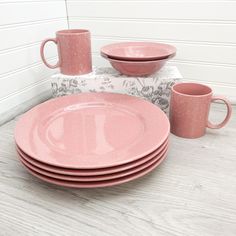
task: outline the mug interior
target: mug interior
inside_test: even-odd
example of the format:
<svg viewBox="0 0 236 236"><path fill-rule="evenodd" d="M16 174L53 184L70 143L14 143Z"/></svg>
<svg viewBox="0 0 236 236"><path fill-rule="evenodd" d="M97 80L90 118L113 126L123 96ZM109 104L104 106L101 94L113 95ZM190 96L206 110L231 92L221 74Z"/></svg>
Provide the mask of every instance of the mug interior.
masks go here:
<svg viewBox="0 0 236 236"><path fill-rule="evenodd" d="M89 33L89 30L83 29L71 29L67 30L61 30L56 33L59 34L68 35L75 34L85 34Z"/></svg>
<svg viewBox="0 0 236 236"><path fill-rule="evenodd" d="M202 96L207 95L211 93L212 93L212 89L209 87L205 85L196 83L181 83L174 85L172 88L173 91L182 95L191 96Z"/></svg>

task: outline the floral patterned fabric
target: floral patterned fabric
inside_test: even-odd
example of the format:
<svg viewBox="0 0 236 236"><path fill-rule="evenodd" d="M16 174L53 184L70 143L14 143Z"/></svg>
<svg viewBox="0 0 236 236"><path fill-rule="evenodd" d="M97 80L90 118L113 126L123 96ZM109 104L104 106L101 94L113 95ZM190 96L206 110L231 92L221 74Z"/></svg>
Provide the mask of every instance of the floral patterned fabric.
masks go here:
<svg viewBox="0 0 236 236"><path fill-rule="evenodd" d="M112 68L105 67L99 68L94 68L93 72L85 75L77 76L69 76L61 74L56 74L52 76L52 89L53 97L63 96L73 94L85 92L109 92L125 94L131 95L143 98L147 100L160 107L163 111L168 113L169 104L171 88L174 84L181 81L182 77L177 68L173 66L165 66L158 72L152 75L145 77L134 77L123 75L118 72Z"/></svg>

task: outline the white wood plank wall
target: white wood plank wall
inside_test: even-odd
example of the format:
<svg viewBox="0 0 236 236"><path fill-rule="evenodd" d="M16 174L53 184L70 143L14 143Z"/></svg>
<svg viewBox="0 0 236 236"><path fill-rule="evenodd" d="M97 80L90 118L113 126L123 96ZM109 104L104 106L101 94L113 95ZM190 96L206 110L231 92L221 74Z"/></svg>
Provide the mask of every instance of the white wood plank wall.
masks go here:
<svg viewBox="0 0 236 236"><path fill-rule="evenodd" d="M0 1L0 87L0 114L1 118L6 114L11 113L11 111L32 99L36 103L44 98L41 96L47 96L47 92L50 88L50 75L55 72L55 70L51 70L42 64L40 57L39 50L40 44L42 40L48 37L54 37L54 32L60 29L68 28L65 0L43 0L39 1L31 0L16 0L8 1ZM51 62L55 61L57 56L56 47L49 45L46 53L48 58Z"/></svg>
<svg viewBox="0 0 236 236"><path fill-rule="evenodd" d="M222 94L230 98L231 101L236 102L236 1L222 0L203 0L158 0L154 1L144 0L74 0L67 0L67 4L70 28L87 28L91 30L93 38L93 42L94 64L101 65L108 65L99 55L99 50L101 46L112 42L132 40L147 40L164 42L174 44L178 50L177 56L170 64L177 65L186 80L202 82L212 86L216 94Z"/></svg>
<svg viewBox="0 0 236 236"><path fill-rule="evenodd" d="M99 54L100 47L108 43L131 40L150 41L159 41L174 44L178 50L177 57L169 63L177 65L186 80L203 82L212 86L216 94L223 94L236 104L236 0L210 0L206 1L200 0L158 0L154 1L144 0L36 0L0 0L0 109L0 122L5 119L2 114L7 114L32 99L36 104L50 94L50 75L56 72L51 70L42 64L39 53L40 44L43 39L54 36L55 31L65 28L81 28L91 29L92 37L93 59L94 65L109 65ZM48 45L47 50L47 57L51 62L55 62L57 54L54 46Z"/></svg>

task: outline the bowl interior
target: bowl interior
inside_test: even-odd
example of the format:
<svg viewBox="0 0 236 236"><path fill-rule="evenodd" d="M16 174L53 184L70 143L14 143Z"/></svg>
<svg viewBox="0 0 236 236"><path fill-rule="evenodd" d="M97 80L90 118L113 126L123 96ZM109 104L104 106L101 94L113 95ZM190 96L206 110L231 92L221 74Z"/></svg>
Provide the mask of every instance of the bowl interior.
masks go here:
<svg viewBox="0 0 236 236"><path fill-rule="evenodd" d="M165 58L176 53L176 49L172 46L167 44L156 43L144 42L127 42L125 43L121 43L111 44L106 46L101 49L101 53L106 55L110 57L110 58L128 60L152 60L156 59Z"/></svg>
<svg viewBox="0 0 236 236"><path fill-rule="evenodd" d="M117 62L117 63L134 64L138 64L142 65L155 62L162 61L166 61L174 57L176 55L174 54L166 57L155 59L138 60L125 59L127 58L123 59L122 57L121 59L113 58L101 52L102 53L100 55L104 58L110 61Z"/></svg>

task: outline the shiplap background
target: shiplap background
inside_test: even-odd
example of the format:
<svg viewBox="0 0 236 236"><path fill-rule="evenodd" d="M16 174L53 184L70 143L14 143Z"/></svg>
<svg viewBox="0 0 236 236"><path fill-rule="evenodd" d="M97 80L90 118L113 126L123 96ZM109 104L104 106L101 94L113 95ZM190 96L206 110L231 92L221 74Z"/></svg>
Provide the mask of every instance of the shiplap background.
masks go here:
<svg viewBox="0 0 236 236"><path fill-rule="evenodd" d="M112 42L132 40L149 41L159 41L174 44L178 50L177 57L169 63L177 66L186 80L202 82L212 86L216 94L226 95L232 101L236 103L236 1L222 0L210 0L206 1L198 0L174 0L158 0L154 1L136 0L82 0L44 0L38 1L34 0L0 1L0 82L1 86L0 93L0 113L2 117L28 101L36 103L50 96L50 75L56 71L48 69L41 63L39 53L40 42L45 38L53 36L58 29L71 28L89 28L92 34L93 64L101 66L109 64L99 56L99 50L101 46ZM52 63L56 60L56 48L50 45L47 48L47 56Z"/></svg>
<svg viewBox="0 0 236 236"><path fill-rule="evenodd" d="M108 65L99 55L99 50L101 46L112 42L132 40L139 40L143 41L147 40L164 42L174 44L178 50L177 56L170 64L177 65L186 80L202 82L211 85L217 94L223 94L229 97L232 101L236 102L236 1L218 0L184 0L162 0L149 1L147 0L94 0L92 1L68 0L67 3L69 19L69 24L71 28L87 28L91 30L93 37L93 43L94 63L101 65Z"/></svg>
<svg viewBox="0 0 236 236"><path fill-rule="evenodd" d="M49 1L43 0L39 1L27 0L22 1L20 0L8 1L0 1L0 87L0 122L3 122L15 115L15 113L22 111L22 107L26 104L30 106L46 99L50 94L50 77L55 71L49 69L43 65L40 58L39 49L41 41L48 37L52 37L56 34L54 32L60 29L68 28L65 0L54 0ZM48 60L52 63L56 60L57 54L55 47L48 47L47 48L47 54Z"/></svg>

